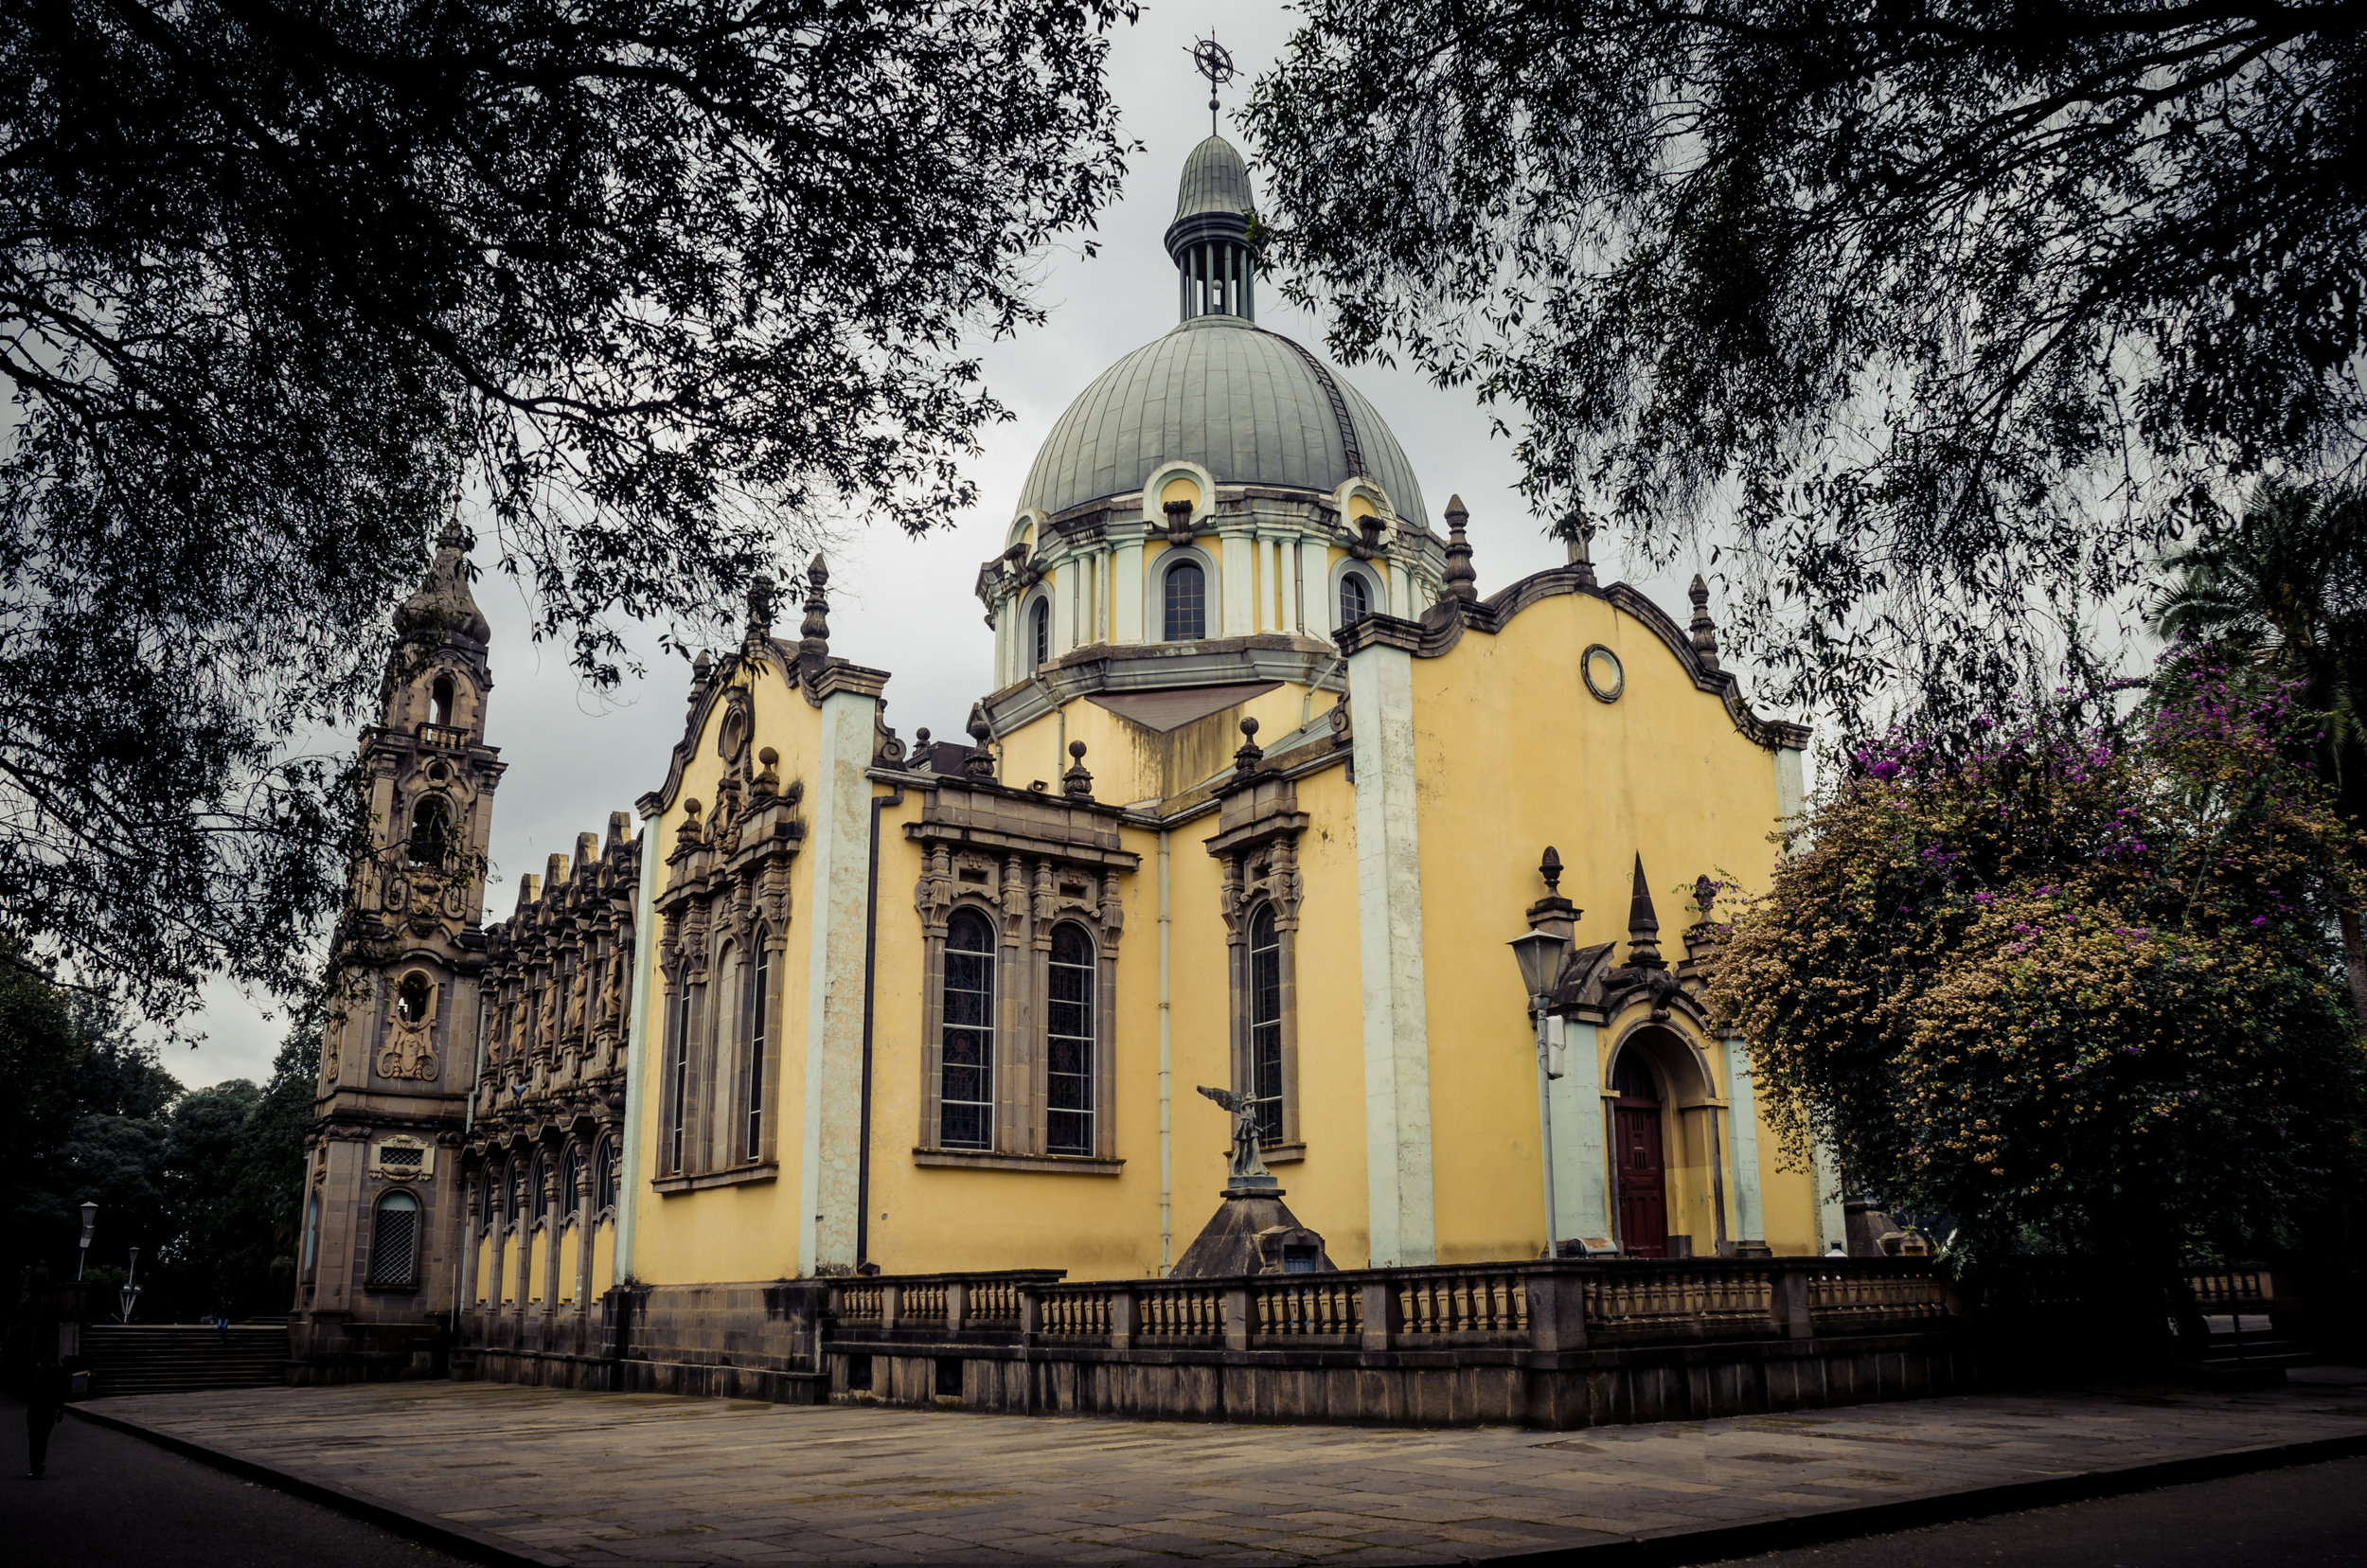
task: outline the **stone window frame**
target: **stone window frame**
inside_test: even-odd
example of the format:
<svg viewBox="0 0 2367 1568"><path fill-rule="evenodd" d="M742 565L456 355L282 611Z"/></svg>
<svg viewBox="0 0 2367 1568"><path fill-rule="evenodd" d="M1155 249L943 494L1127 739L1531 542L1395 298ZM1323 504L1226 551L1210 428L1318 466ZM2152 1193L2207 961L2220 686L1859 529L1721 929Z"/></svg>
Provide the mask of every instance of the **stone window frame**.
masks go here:
<svg viewBox="0 0 2367 1568"><path fill-rule="evenodd" d="M924 1035L924 1050L930 1063L925 1073L923 1147L967 1152L992 1152L1002 1146L1004 1118L1000 1110L1004 1077L1002 1059L1006 1032L1001 1014L1009 992L998 911L977 897L958 897L928 949L924 971L930 974L929 991L934 1007ZM968 1143L950 1143L945 1139L944 1053L948 952L972 953L949 947L952 928L966 913L983 923L988 938L987 1054L985 1068L987 1094L984 1100L959 1102L988 1106L987 1148L982 1150Z"/></svg>
<svg viewBox="0 0 2367 1568"><path fill-rule="evenodd" d="M1123 1163L1115 1149L1115 996L1121 917L1116 880L1121 866L1060 852L1061 846L1013 844L998 854L965 846L952 837L927 837L924 821L924 869L916 897L922 922L920 1110L916 1164L1116 1174ZM992 1070L993 1136L989 1149L946 1147L941 1138L946 935L953 915L959 909L972 909L987 919L996 943ZM1081 926L1095 946L1095 972L1093 1109L1094 1150L1090 1155L1050 1153L1048 1147L1047 1091L1049 957L1054 927L1069 921Z"/></svg>
<svg viewBox="0 0 2367 1568"><path fill-rule="evenodd" d="M1340 611L1344 580L1351 577L1360 579L1364 586L1367 599L1366 617L1392 613L1387 581L1382 569L1350 555L1343 555L1328 570L1326 608L1326 626L1328 633L1336 634L1344 629Z"/></svg>
<svg viewBox="0 0 2367 1568"><path fill-rule="evenodd" d="M1100 943L1086 923L1072 917L1054 920L1047 929L1042 962L1043 1068L1044 1086L1042 1118L1044 1126L1044 1153L1094 1158L1102 1152L1101 1134L1105 1121L1099 1091L1105 1076L1102 1060L1113 1032L1105 1014ZM1085 945L1088 957L1084 965L1061 965L1083 970L1090 991L1085 1004L1091 1031L1085 1071L1088 1102L1082 1113L1054 1111L1050 1105L1053 1007L1052 970L1063 931L1075 932ZM1052 1149L1051 1122L1054 1114L1083 1114L1092 1132L1085 1149Z"/></svg>
<svg viewBox="0 0 2367 1568"><path fill-rule="evenodd" d="M1165 644L1175 640L1166 636L1165 590L1166 575L1175 565L1188 561L1200 566L1203 579L1203 639L1221 634L1210 627L1221 628L1222 574L1216 557L1197 543L1169 545L1151 558L1144 573L1143 641L1148 644Z"/></svg>
<svg viewBox="0 0 2367 1568"><path fill-rule="evenodd" d="M405 1185L390 1187L378 1195L368 1207L368 1256L365 1262L364 1290L400 1292L418 1290L423 1272L421 1255L427 1236L427 1210L421 1195ZM412 1228L407 1272L400 1280L381 1276L383 1228L385 1217L398 1203L408 1205Z"/></svg>
<svg viewBox="0 0 2367 1568"><path fill-rule="evenodd" d="M1297 842L1309 818L1297 809L1293 783L1253 776L1226 791L1217 831L1204 846L1220 863L1219 911L1226 926L1230 1062L1234 1091L1255 1095L1255 1004L1249 943L1253 919L1261 909L1272 910L1277 936L1280 1000L1281 1105L1279 1140L1262 1149L1268 1162L1300 1160L1305 1152L1300 1087L1300 1022L1297 1002L1296 940L1305 888L1298 868Z"/></svg>

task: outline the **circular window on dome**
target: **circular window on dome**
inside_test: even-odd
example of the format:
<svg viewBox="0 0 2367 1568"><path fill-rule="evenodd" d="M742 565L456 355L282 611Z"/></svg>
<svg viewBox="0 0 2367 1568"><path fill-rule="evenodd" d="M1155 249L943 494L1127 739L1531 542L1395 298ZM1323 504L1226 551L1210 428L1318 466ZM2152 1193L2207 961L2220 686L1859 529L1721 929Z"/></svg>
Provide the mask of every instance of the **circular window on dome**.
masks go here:
<svg viewBox="0 0 2367 1568"><path fill-rule="evenodd" d="M1581 656L1582 674L1587 688L1593 697L1606 704L1617 702L1624 691L1624 669L1616 653L1600 644L1588 647Z"/></svg>

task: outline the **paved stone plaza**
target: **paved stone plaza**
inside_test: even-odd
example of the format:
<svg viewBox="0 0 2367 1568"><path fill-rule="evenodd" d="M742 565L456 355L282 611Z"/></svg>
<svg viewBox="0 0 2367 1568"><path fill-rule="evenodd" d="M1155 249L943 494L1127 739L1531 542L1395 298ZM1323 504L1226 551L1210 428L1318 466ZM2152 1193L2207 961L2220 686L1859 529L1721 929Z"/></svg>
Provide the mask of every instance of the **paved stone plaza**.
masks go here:
<svg viewBox="0 0 2367 1568"><path fill-rule="evenodd" d="M2156 1390L1972 1397L1688 1423L1553 1432L1220 1426L842 1408L561 1392L486 1384L413 1383L159 1396L93 1401L93 1411L448 1524L546 1563L1126 1562L1170 1557L1227 1563L1457 1560L1698 1530L2231 1452L2367 1434L2367 1376L2332 1369L2298 1372L2292 1387L2247 1395Z"/></svg>

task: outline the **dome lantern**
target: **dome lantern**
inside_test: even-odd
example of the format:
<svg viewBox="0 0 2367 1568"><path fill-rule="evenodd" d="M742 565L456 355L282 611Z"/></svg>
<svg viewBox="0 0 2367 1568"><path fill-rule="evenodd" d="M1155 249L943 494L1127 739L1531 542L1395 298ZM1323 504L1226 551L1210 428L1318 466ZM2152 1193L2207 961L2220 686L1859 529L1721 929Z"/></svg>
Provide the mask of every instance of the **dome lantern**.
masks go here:
<svg viewBox="0 0 2367 1568"><path fill-rule="evenodd" d="M1258 253L1249 241L1252 197L1247 168L1237 149L1220 135L1212 134L1192 151L1183 169L1176 215L1165 234L1166 248L1178 268L1181 320L1189 321L1207 315L1225 315L1255 321L1254 271Z"/></svg>

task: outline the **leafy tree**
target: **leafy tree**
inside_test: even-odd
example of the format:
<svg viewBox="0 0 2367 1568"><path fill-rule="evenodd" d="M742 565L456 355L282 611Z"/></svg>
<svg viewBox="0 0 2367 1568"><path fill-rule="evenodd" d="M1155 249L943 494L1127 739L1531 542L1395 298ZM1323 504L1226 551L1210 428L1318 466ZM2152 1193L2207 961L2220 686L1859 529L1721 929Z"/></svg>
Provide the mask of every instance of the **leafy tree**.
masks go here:
<svg viewBox="0 0 2367 1568"><path fill-rule="evenodd" d="M1326 312L1343 359L1397 355L1515 411L1531 501L1567 535L1613 525L1644 551L1664 553L1715 520L1741 547L1739 634L1802 697L1852 714L1899 686L1931 711L1961 716L2014 685L2051 615L2137 583L2180 527L2216 514L2229 476L2357 465L2367 399L2356 368L2367 345L2367 45L2358 3L2200 8L2163 0L1935 0L1833 5L1761 0L1308 0L1305 25L1254 94L1246 123L1266 169L1268 250L1292 297Z"/></svg>
<svg viewBox="0 0 2367 1568"><path fill-rule="evenodd" d="M2293 684L2301 706L2321 717L2322 728L2309 751L2314 767L2332 787L2337 807L2353 828L2367 828L2367 499L2355 490L2319 491L2269 482L2260 487L2234 527L2215 530L2168 559L2175 575L2153 606L2152 623L2165 635L2196 634L2216 638L2226 650ZM2367 950L2358 908L2345 904L2340 915L2355 1013L2367 1021Z"/></svg>
<svg viewBox="0 0 2367 1568"><path fill-rule="evenodd" d="M2284 1241L2280 1225L2343 1189L2367 1105L2367 1057L2346 1007L2328 933L2361 877L2360 842L2305 762L2316 720L2296 707L2292 689L2195 645L2180 645L2155 676L2149 703L2125 726L2111 721L2111 692L2082 692L2009 711L1966 749L1899 736L1856 754L1852 774L1820 802L1765 896L1742 908L1725 942L1710 995L1717 1018L1753 1043L1753 1069L1770 1119L1795 1156L1827 1138L1853 1184L1911 1213L1952 1216L1977 1256L2026 1238L2134 1263L2165 1265L2187 1247L2230 1252Z"/></svg>
<svg viewBox="0 0 2367 1568"><path fill-rule="evenodd" d="M0 9L0 364L15 416L0 459L0 941L67 976L172 1015L211 971L294 993L311 980L312 936L342 893L351 810L339 769L294 754L297 737L350 727L376 690L390 606L418 580L457 493L490 523L497 556L593 681L623 675L622 621L656 619L694 633L832 518L859 512L918 533L971 498L955 464L1002 414L963 345L1037 319L1025 289L1043 246L1090 223L1124 169L1103 56L1131 0L524 1L434 7L333 0L274 7L61 0Z"/></svg>

